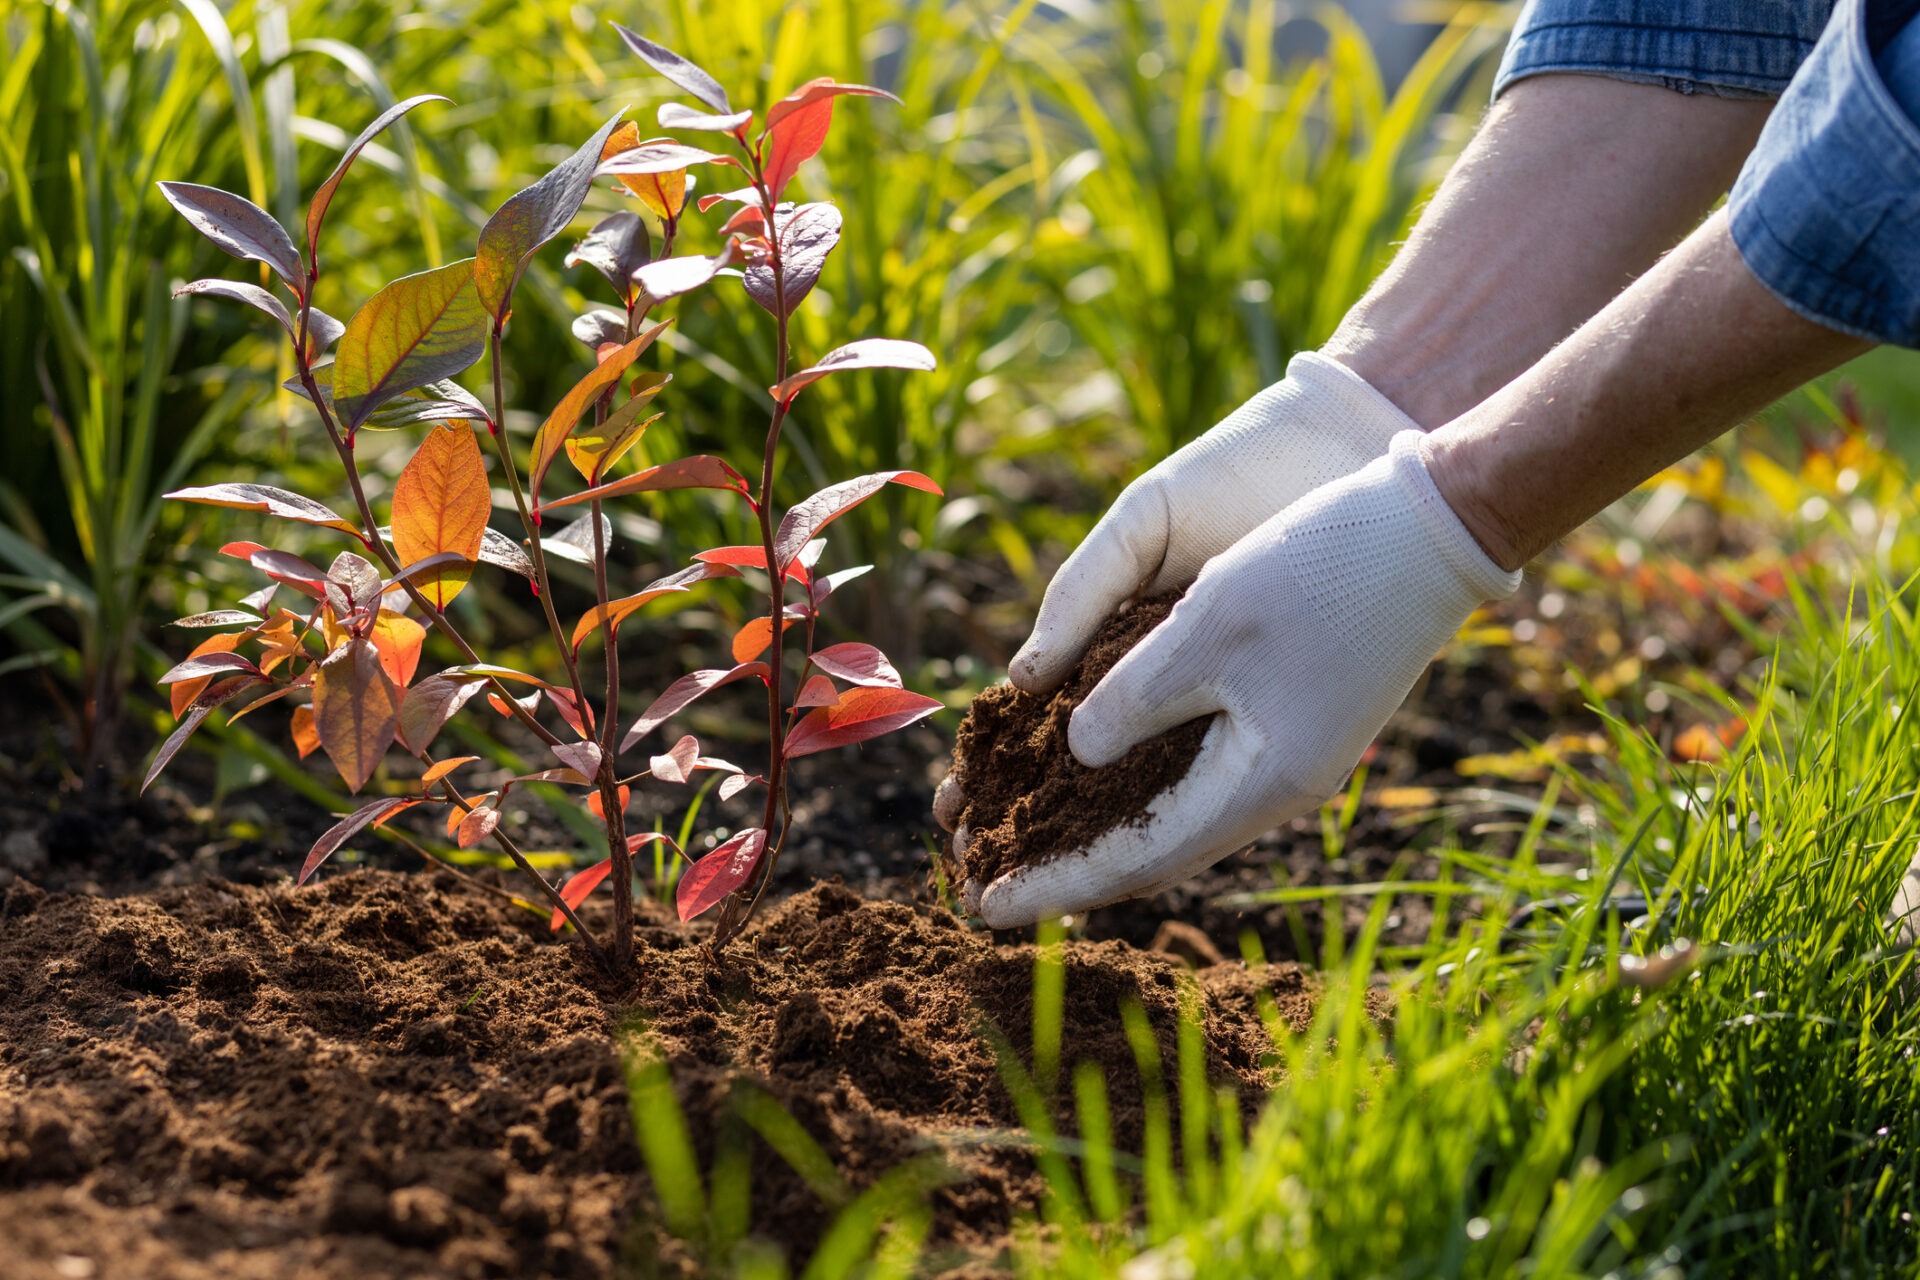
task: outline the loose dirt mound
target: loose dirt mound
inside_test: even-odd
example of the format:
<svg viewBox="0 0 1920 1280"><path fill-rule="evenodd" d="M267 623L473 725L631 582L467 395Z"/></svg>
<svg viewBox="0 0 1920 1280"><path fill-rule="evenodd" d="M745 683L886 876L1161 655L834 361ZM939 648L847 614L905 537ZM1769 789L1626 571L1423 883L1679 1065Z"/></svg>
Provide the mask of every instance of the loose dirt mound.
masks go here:
<svg viewBox="0 0 1920 1280"><path fill-rule="evenodd" d="M1114 827L1147 821L1154 798L1184 777L1200 750L1211 717L1198 719L1136 746L1115 764L1088 770L1073 757L1068 742L1068 724L1073 711L1107 672L1170 613L1178 597L1168 596L1138 602L1105 623L1062 686L1048 695L1028 694L1008 684L989 688L975 699L960 729L953 764L968 802L960 820L969 834L962 856L963 875L985 883L1014 868L1039 864L1081 848Z"/></svg>
<svg viewBox="0 0 1920 1280"><path fill-rule="evenodd" d="M10 1280L79 1275L174 1278L602 1276L695 1268L657 1229L630 1122L621 1048L665 1056L704 1153L739 1080L755 1081L799 1119L856 1189L912 1153L943 1148L957 1179L936 1193L934 1239L977 1266L1039 1189L1025 1155L978 1140L1016 1120L979 1026L989 1016L1024 1055L1031 1018L1032 947L996 947L939 908L867 901L831 885L791 898L711 962L697 933L656 921L643 929L636 984L613 984L530 915L466 890L387 872L354 872L302 889L211 884L116 900L43 893L20 882L0 906L0 1253ZM1146 1008L1169 1060L1184 969L1117 942L1066 948L1066 1058L1104 1064L1122 1141L1139 1135L1141 1090L1117 1010L1125 998ZM1210 1072L1253 1100L1266 1083L1256 989L1264 985L1296 1028L1310 1017L1310 988L1299 970L1276 965L1256 980L1237 964L1200 971ZM754 1149L754 1229L803 1254L825 1224L820 1202L769 1149Z"/></svg>

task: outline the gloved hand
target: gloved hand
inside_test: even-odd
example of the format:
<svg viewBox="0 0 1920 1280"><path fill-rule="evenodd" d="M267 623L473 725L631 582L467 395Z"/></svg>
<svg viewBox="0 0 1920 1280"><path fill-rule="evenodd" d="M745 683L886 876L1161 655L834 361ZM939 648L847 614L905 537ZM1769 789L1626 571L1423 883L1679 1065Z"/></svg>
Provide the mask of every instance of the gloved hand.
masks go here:
<svg viewBox="0 0 1920 1280"><path fill-rule="evenodd" d="M1206 563L1293 501L1381 456L1395 433L1417 425L1353 371L1318 353L1300 353L1290 361L1285 379L1255 396L1219 424L1132 482L1061 568L1048 586L1032 633L1009 667L1012 683L1033 693L1061 684L1099 627L1123 602L1143 590L1152 596L1187 587ZM956 775L949 775L934 797L934 817L952 832L966 803Z"/></svg>
<svg viewBox="0 0 1920 1280"><path fill-rule="evenodd" d="M1387 455L1297 501L1209 562L1167 620L1115 666L1075 712L1069 730L1071 750L1089 768L1115 762L1136 744L1200 716L1219 711L1188 774L1152 805L1147 822L1111 829L1087 849L971 887L987 924L1006 928L1143 894L1189 877L1330 796L1425 668L1480 603L1512 593L1520 577L1492 563L1437 490L1426 469L1424 435L1408 430L1393 437Z"/></svg>
<svg viewBox="0 0 1920 1280"><path fill-rule="evenodd" d="M1207 562L1297 499L1383 455L1393 434L1417 425L1346 366L1316 353L1301 353L1290 360L1286 379L1259 393L1216 426L1131 483L1050 581L1031 635L1010 664L1011 682L1030 693L1052 689L1064 680L1096 632L1121 603L1140 593L1158 595L1187 587Z"/></svg>

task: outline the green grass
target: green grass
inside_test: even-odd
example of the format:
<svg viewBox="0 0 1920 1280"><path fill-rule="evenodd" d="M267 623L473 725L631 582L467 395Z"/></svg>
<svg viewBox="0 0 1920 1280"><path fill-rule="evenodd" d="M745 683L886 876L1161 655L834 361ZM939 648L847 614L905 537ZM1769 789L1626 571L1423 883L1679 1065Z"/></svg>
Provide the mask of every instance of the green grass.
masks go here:
<svg viewBox="0 0 1920 1280"><path fill-rule="evenodd" d="M1048 1190L1033 1227L1003 1265L1024 1276L1134 1277L1868 1275L1913 1274L1920 1163L1920 1012L1901 998L1914 957L1891 941L1882 916L1920 835L1920 731L1908 710L1920 699L1920 625L1913 593L1866 585L1837 607L1804 590L1766 682L1741 694L1751 727L1740 749L1719 766L1676 765L1627 724L1612 725L1616 761L1599 779L1564 774L1539 804L1513 858L1495 860L1456 848L1441 878L1475 890L1480 911L1459 928L1437 930L1410 963L1391 966L1392 1019L1371 1021L1363 1003L1381 961L1372 944L1391 902L1380 897L1358 942L1325 957L1326 996L1310 1031L1292 1036L1274 1019L1283 1081L1247 1132L1232 1101L1209 1092L1192 1024L1174 1062L1162 1063L1136 1009L1139 1068L1149 1088L1144 1150L1112 1150L1103 1082L1060 1042L1061 968L1042 946L1030 1060L1002 1048L1003 1075L1038 1151ZM649 1150L657 1181L683 1158ZM1618 905L1628 890L1648 904L1641 919ZM1537 910L1518 928L1509 919L1530 902Z"/></svg>

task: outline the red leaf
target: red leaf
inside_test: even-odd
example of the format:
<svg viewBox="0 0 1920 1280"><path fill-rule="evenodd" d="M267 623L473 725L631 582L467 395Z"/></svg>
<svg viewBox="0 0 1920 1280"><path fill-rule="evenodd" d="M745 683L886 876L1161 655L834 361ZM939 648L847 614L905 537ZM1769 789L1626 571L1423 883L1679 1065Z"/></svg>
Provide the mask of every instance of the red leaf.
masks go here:
<svg viewBox="0 0 1920 1280"><path fill-rule="evenodd" d="M246 557L251 565L277 582L290 586L315 599L324 598L327 575L316 566L298 556L270 548L261 548Z"/></svg>
<svg viewBox="0 0 1920 1280"><path fill-rule="evenodd" d="M606 880L612 871L612 859L606 859L571 877L560 890L560 896L567 905L577 911L586 898ZM630 837L627 841L627 851L630 856L649 843L663 842L678 851L678 847L671 838L661 833L644 833ZM566 923L566 915L556 907L550 918L550 930L558 932Z"/></svg>
<svg viewBox="0 0 1920 1280"><path fill-rule="evenodd" d="M693 735L685 735L665 754L652 757L650 761L650 771L656 779L671 783L685 783L690 777L699 754L699 743Z"/></svg>
<svg viewBox="0 0 1920 1280"><path fill-rule="evenodd" d="M825 676L817 675L809 678L802 687L794 702L795 708L823 707L834 706L839 700L839 692L832 680Z"/></svg>
<svg viewBox="0 0 1920 1280"><path fill-rule="evenodd" d="M697 553L691 558L701 563L726 565L767 569L767 563L764 547L756 546L726 546ZM804 586L810 584L810 576L805 565L797 561L787 566L786 575Z"/></svg>
<svg viewBox="0 0 1920 1280"><path fill-rule="evenodd" d="M320 837L312 847L296 879L296 884L304 884L330 855L360 831L381 825L399 813L420 803L419 798L389 797L370 802L337 823Z"/></svg>
<svg viewBox="0 0 1920 1280"><path fill-rule="evenodd" d="M852 83L838 83L829 76L809 81L773 105L768 111L767 124L768 130L794 112L825 99L841 95L881 97L899 104L900 99L892 93L869 86Z"/></svg>
<svg viewBox="0 0 1920 1280"><path fill-rule="evenodd" d="M502 815L499 809L491 806L480 806L474 808L463 817L456 828L456 843L462 848L470 848L487 838L499 825Z"/></svg>
<svg viewBox="0 0 1920 1280"><path fill-rule="evenodd" d="M749 676L767 677L771 671L765 663L750 662L727 669L703 669L682 677L671 684L646 710L621 741L621 751L631 749L638 741L680 710L713 689Z"/></svg>
<svg viewBox="0 0 1920 1280"><path fill-rule="evenodd" d="M546 686L544 691L558 713L580 738L587 739L593 737L593 719L590 706L583 714L572 690Z"/></svg>
<svg viewBox="0 0 1920 1280"><path fill-rule="evenodd" d="M900 688L903 683L897 671L883 653L873 646L857 642L832 645L811 655L809 661L823 672L856 685Z"/></svg>
<svg viewBox="0 0 1920 1280"><path fill-rule="evenodd" d="M760 862L767 844L767 832L761 828L751 828L737 834L697 861L681 876L676 894L679 918L684 922L693 919L718 903L749 880Z"/></svg>
<svg viewBox="0 0 1920 1280"><path fill-rule="evenodd" d="M706 455L696 455L646 468L628 476L546 504L546 510L594 500L616 497L638 492L690 488L709 488L745 494L749 492L746 480L724 460Z"/></svg>
<svg viewBox="0 0 1920 1280"><path fill-rule="evenodd" d="M923 474L913 471L898 470L875 473L829 486L789 509L783 518L775 539L775 561L783 567L792 563L819 531L850 509L871 497L889 483L896 483L936 494L944 493L939 485Z"/></svg>
<svg viewBox="0 0 1920 1280"><path fill-rule="evenodd" d="M786 737L786 755L796 757L868 740L907 726L943 708L941 701L901 689L887 688L857 688L847 691L836 706L819 708L808 713Z"/></svg>

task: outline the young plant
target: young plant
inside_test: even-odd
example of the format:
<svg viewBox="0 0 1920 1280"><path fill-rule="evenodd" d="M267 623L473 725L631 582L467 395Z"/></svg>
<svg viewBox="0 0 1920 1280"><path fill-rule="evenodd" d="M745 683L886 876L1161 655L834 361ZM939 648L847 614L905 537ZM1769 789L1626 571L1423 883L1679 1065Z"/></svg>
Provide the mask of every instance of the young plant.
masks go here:
<svg viewBox="0 0 1920 1280"><path fill-rule="evenodd" d="M289 338L298 375L287 385L311 401L344 469L352 515L271 485L231 483L177 490L173 499L260 511L356 542L323 569L291 553L244 541L222 547L270 579L238 608L182 619L177 625L220 629L166 675L179 725L153 761L148 785L213 709L246 698L235 718L279 698L298 698L291 731L302 756L323 749L351 789L361 790L395 742L426 766L413 791L377 798L344 818L312 847L299 873L302 882L350 838L422 803L446 808L448 833L464 847L491 838L554 905L553 928L571 922L594 953L617 970L631 963L633 856L656 842L688 861L675 893L683 921L719 906L715 948L739 932L764 894L790 830L789 760L866 740L923 719L942 704L907 690L885 654L865 643L815 646L819 610L833 591L867 567L820 572L824 528L890 483L941 492L919 472L886 471L836 483L781 513L773 502L782 430L805 387L828 375L871 368L932 369L934 356L916 343L875 338L848 343L795 370L788 325L842 234L835 206L783 200L801 165L821 150L839 96L891 96L869 87L816 79L771 105L759 130L703 69L624 28L615 28L633 53L702 105L663 104L660 126L714 136L721 151L641 135L616 115L555 170L505 203L483 228L473 257L391 282L342 325L314 305L325 216L343 177L368 141L435 94L397 103L357 137L308 205L305 255L271 215L237 195L182 183L161 183L166 199L223 250L265 264L293 296L293 306L259 285L203 279L180 289L245 302L275 319ZM726 275L772 317L770 411L755 484L719 457L698 455L622 471L671 375L633 368L669 324L649 320L655 306ZM596 362L543 421L522 467L506 435L501 351L516 283L533 254L567 228L599 176L612 177L654 217L661 252L637 210L602 219L566 258L604 275L622 309L591 311L573 326ZM674 680L621 735L619 628L647 603L749 567L767 576L766 609L732 637L730 661ZM757 542L713 548L639 592L615 598L609 589L607 503L633 494L689 487L737 494L754 516ZM527 577L559 655L550 678L483 661L445 611L480 562ZM539 875L501 824L507 792L530 780L583 788L606 829L606 857L558 887ZM660 831L626 835L623 815L634 784L644 779L682 786L701 771L721 774L720 798L763 787L763 818L696 860ZM687 734L629 773L618 763L693 701L723 684L755 680L766 690L767 764L759 774L705 754ZM446 721L483 690L495 713L517 720L551 752L552 767L469 796L454 776L475 757L435 758L431 745ZM358 431L425 426L425 437L394 485L388 524L379 523L355 456ZM698 200L698 211L727 207L716 252L678 256L694 165L733 167L745 185ZM548 575L554 555L591 566L596 603L571 626L562 621ZM484 424L519 517L519 542L488 528L492 499L476 426ZM604 948L581 928L575 909L602 883L614 893L614 932ZM437 629L464 661L415 681L427 629ZM563 454L587 487L546 502L542 493ZM452 380L486 355L493 381L487 405ZM587 518L546 532L547 511L585 505ZM590 691L581 656L599 649L605 684ZM273 606L282 586L299 596L296 607ZM797 662L785 637L790 627L803 641Z"/></svg>

